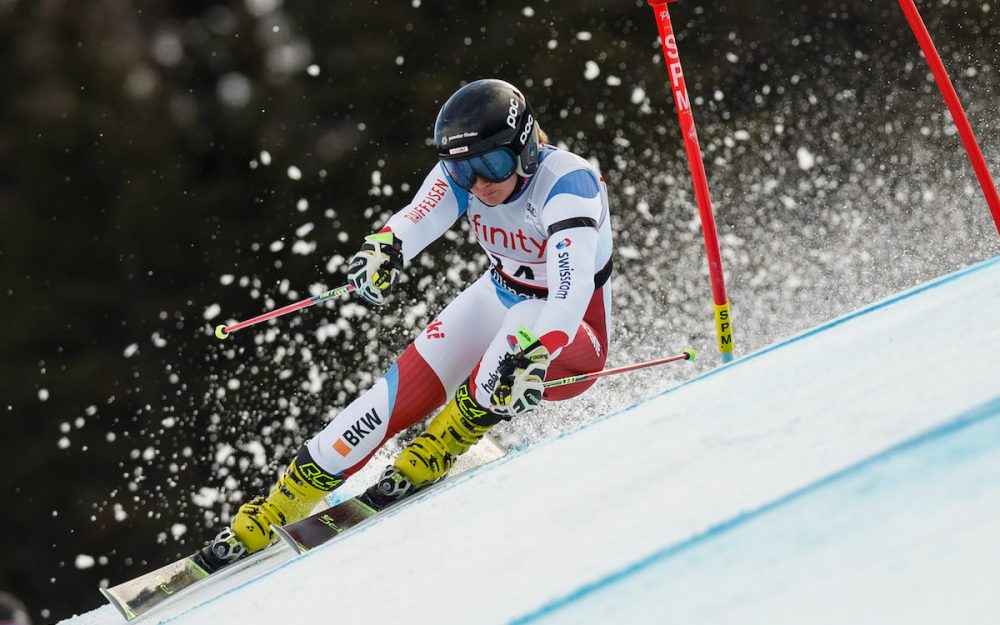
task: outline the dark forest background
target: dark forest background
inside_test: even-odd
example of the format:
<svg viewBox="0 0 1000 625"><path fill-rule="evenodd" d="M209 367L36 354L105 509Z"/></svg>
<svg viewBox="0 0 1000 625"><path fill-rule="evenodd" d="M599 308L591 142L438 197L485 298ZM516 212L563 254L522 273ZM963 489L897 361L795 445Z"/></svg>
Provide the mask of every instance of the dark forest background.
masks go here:
<svg viewBox="0 0 1000 625"><path fill-rule="evenodd" d="M409 279L400 300L427 302L427 309L390 308L379 316L353 304L312 312L220 345L209 333L215 323L245 318L342 282L342 265L364 235L405 202L432 163L431 127L439 106L463 81L493 75L521 85L551 137L601 162L610 185L619 227L621 302L653 317L666 305L695 320L690 337L711 354L712 316L702 314L708 291L681 143L650 7L643 1L440 2L435 0L342 2L103 0L0 0L0 449L5 460L1 477L0 589L20 595L40 621L51 622L99 605L98 584L119 582L195 549L248 492L265 487L286 454L386 366L419 324L483 266L464 232L433 249L421 267L457 270L449 280ZM847 233L878 216L936 200L898 180L915 171L958 189L962 216L943 211L945 226L914 222L911 247L893 255L892 267L918 264L931 274L996 252L960 242L986 238L992 227L946 114L896 2L683 0L670 6L713 184L733 292L737 348L750 349L917 280L919 271L892 282L867 250L855 258L856 279L805 268L790 297L816 306L785 326L767 286L787 265L835 268L831 258L810 256L835 229ZM981 0L930 0L919 3L997 173L1000 7ZM938 266L920 241L954 229L958 242ZM644 353L627 329L622 334L619 365ZM871 213L835 202L812 202L835 194L839 185ZM655 268L643 292L626 296L629 277ZM783 242L803 235L815 244L793 253ZM797 148L807 143L828 148L815 162ZM911 147L922 141L946 155L929 157ZM692 283L683 297L670 290L675 283Z"/></svg>

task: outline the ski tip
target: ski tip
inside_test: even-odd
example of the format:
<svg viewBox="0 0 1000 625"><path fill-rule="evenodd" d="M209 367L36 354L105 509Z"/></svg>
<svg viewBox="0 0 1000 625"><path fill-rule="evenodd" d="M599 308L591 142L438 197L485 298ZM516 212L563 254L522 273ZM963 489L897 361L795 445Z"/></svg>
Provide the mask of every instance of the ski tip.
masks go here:
<svg viewBox="0 0 1000 625"><path fill-rule="evenodd" d="M133 620L138 616L124 604L108 589L100 586L98 589L104 597L119 613L128 622Z"/></svg>
<svg viewBox="0 0 1000 625"><path fill-rule="evenodd" d="M692 361L696 360L696 353L693 347L688 347L683 350L683 353L687 355L687 360Z"/></svg>
<svg viewBox="0 0 1000 625"><path fill-rule="evenodd" d="M224 329L226 328L225 324L219 324L215 329L215 336L221 340L225 340L229 336Z"/></svg>

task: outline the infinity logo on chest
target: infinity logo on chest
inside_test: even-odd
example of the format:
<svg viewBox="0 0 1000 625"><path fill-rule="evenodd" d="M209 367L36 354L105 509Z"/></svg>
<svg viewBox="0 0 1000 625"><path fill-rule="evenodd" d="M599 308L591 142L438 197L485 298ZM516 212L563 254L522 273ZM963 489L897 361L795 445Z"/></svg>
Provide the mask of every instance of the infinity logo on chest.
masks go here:
<svg viewBox="0 0 1000 625"><path fill-rule="evenodd" d="M498 226L493 226L481 222L482 214L476 213L469 218L477 239L481 242L492 246L515 251L522 251L539 259L543 259L547 245L547 239L537 240L527 235L520 228L515 231Z"/></svg>

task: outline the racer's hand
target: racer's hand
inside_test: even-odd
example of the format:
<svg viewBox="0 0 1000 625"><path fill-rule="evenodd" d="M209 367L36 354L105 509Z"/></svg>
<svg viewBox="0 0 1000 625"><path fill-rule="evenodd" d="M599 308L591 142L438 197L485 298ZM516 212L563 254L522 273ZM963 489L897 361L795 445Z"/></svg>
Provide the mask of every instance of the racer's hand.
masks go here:
<svg viewBox="0 0 1000 625"><path fill-rule="evenodd" d="M401 241L391 232L381 232L367 236L360 250L352 257L347 270L348 281L363 298L376 305L383 305L399 279L403 264Z"/></svg>
<svg viewBox="0 0 1000 625"><path fill-rule="evenodd" d="M549 350L528 330L522 326L517 333L517 343L501 362L497 370L498 380L495 390L491 397L491 410L506 419L535 410L541 402L544 389L544 382L550 362Z"/></svg>

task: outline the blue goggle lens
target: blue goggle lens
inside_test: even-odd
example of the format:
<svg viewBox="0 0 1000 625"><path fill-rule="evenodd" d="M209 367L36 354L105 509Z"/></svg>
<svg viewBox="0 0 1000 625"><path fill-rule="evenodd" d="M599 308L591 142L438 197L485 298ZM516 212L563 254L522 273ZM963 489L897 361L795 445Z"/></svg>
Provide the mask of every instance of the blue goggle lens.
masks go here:
<svg viewBox="0 0 1000 625"><path fill-rule="evenodd" d="M478 177L490 182L497 183L502 182L511 176L516 168L516 158L511 151L505 148L501 148L476 156L467 159L442 161L448 174L457 185L464 189L470 189Z"/></svg>

